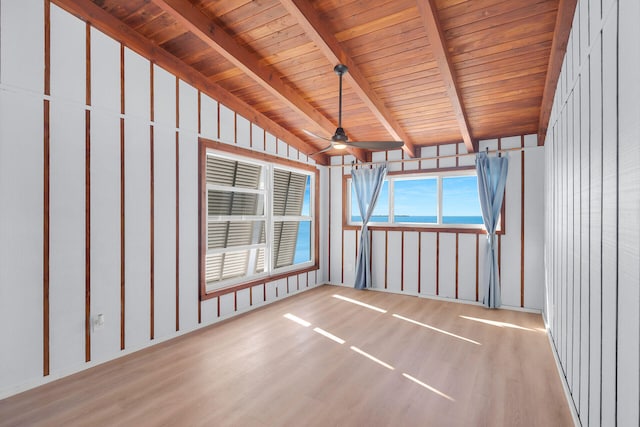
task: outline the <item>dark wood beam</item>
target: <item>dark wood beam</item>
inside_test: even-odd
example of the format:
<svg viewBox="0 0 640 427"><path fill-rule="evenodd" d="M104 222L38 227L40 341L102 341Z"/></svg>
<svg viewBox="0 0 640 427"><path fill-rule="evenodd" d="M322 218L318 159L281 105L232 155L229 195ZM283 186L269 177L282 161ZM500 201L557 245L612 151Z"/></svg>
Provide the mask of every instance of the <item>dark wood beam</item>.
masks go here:
<svg viewBox="0 0 640 427"><path fill-rule="evenodd" d="M278 138L305 154L310 155L318 151L316 147L304 141L286 129L229 92L160 47L147 39L121 21L99 7L92 2L84 0L52 0L55 4L90 24L118 41L127 47L143 56L196 88L271 133ZM310 156L318 163L324 165L328 165L328 157L323 154Z"/></svg>
<svg viewBox="0 0 640 427"><path fill-rule="evenodd" d="M265 67L260 61L260 57L239 44L222 28L213 22L188 0L152 0L152 2L175 19L182 26L204 42L245 74L250 77L277 99L285 104L289 108L309 121L314 127L318 126L332 135L337 126L305 100L295 89L284 83L280 75L276 72ZM364 150L348 147L349 151L362 161L366 161L366 154Z"/></svg>
<svg viewBox="0 0 640 427"><path fill-rule="evenodd" d="M435 4L435 0L417 0L418 9L424 22L434 57L437 63L456 117L462 137L468 152L477 152L477 141L473 140L471 133L467 116L457 80L449 53L446 46L445 39L437 14L437 9Z"/></svg>
<svg viewBox="0 0 640 427"><path fill-rule="evenodd" d="M562 66L573 21L577 0L560 0L558 6L551 50L547 71L540 112L538 131L538 145L543 145L545 140L555 93Z"/></svg>
<svg viewBox="0 0 640 427"><path fill-rule="evenodd" d="M411 157L415 157L415 148L409 137L389 111L382 100L378 97L369 83L350 56L342 47L334 34L330 32L316 10L308 0L279 0L285 9L295 18L297 22L304 30L306 34L315 44L328 60L335 65L339 63L346 65L349 70L343 77L347 82L390 134L393 139L404 141L403 150L408 153Z"/></svg>

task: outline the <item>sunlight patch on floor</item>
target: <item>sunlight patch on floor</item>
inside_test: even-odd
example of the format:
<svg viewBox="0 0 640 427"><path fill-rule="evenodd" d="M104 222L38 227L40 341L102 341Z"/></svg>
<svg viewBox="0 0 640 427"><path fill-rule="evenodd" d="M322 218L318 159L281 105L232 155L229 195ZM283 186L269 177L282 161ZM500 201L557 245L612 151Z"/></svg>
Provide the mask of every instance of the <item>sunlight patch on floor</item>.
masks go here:
<svg viewBox="0 0 640 427"><path fill-rule="evenodd" d="M491 320L472 317L461 315L460 317L465 319L474 321L487 324L498 327L503 328L510 328L529 331L536 332L535 330L510 323Z"/></svg>
<svg viewBox="0 0 640 427"><path fill-rule="evenodd" d="M357 300L346 297L336 294L333 295L333 297L354 304L373 310L382 313L387 313L387 310L385 310L375 306L361 302Z"/></svg>
<svg viewBox="0 0 640 427"><path fill-rule="evenodd" d="M406 378L423 387L436 394L453 402L455 402L455 400L451 397L444 393L413 377L405 373L401 374Z"/></svg>
<svg viewBox="0 0 640 427"><path fill-rule="evenodd" d="M354 346L349 347L355 352L383 366L388 369L392 370L396 369L394 367L386 363L364 351Z"/></svg>
<svg viewBox="0 0 640 427"><path fill-rule="evenodd" d="M345 340L342 339L318 327L317 327L313 329L313 331L330 339L340 344L344 344Z"/></svg>
<svg viewBox="0 0 640 427"><path fill-rule="evenodd" d="M464 341L472 343L476 345L483 345L478 342L465 337L460 336L444 330L431 326L403 316L397 314L393 314L392 316L410 323L415 324L434 331L456 338Z"/></svg>
<svg viewBox="0 0 640 427"><path fill-rule="evenodd" d="M311 323L300 318L290 313L286 314L282 316L300 325L306 327L310 327Z"/></svg>

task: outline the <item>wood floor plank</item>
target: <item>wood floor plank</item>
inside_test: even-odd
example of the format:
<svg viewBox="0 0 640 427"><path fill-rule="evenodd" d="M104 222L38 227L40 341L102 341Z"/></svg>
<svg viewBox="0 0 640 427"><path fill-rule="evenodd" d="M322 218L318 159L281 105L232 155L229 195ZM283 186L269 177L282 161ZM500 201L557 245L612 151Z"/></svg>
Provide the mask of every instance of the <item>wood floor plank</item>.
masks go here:
<svg viewBox="0 0 640 427"><path fill-rule="evenodd" d="M222 426L325 425L412 426L425 425L564 426L573 424L540 315L503 310L489 310L479 306L326 285L248 313L0 401L0 426L29 425L143 425Z"/></svg>

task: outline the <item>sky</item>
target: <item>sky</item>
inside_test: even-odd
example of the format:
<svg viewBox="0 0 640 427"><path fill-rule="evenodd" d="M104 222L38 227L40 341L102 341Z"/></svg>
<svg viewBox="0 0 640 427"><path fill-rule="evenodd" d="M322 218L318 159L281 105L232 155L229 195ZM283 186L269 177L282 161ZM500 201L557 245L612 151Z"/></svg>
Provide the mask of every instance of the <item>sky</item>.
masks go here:
<svg viewBox="0 0 640 427"><path fill-rule="evenodd" d="M394 215L423 216L437 216L437 180L433 178L422 178L420 179L394 180L394 196L395 200ZM473 176L461 176L457 177L443 177L443 216L481 216L477 192L477 178ZM378 202L374 211L374 215L384 216L388 214L389 206L389 184L386 180L379 196ZM355 193L352 188L352 214L359 215Z"/></svg>

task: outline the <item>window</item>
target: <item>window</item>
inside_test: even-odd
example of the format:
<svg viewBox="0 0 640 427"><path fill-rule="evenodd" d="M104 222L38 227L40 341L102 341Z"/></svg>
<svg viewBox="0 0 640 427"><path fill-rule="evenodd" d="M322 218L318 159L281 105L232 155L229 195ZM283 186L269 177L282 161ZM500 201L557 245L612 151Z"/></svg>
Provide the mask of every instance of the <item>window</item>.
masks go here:
<svg viewBox="0 0 640 427"><path fill-rule="evenodd" d="M407 226L414 225L472 227L481 228L483 224L482 216L477 191L477 177L474 170L464 170L452 172L442 173L387 175L371 220L372 225L390 225ZM362 222L352 181L349 177L348 184L350 205L346 209L350 213L349 224L357 224Z"/></svg>
<svg viewBox="0 0 640 427"><path fill-rule="evenodd" d="M313 199L312 189L313 174L309 172L211 151L206 151L206 249L204 270L207 292L268 275L274 272L290 270L313 264L313 221L311 203Z"/></svg>

